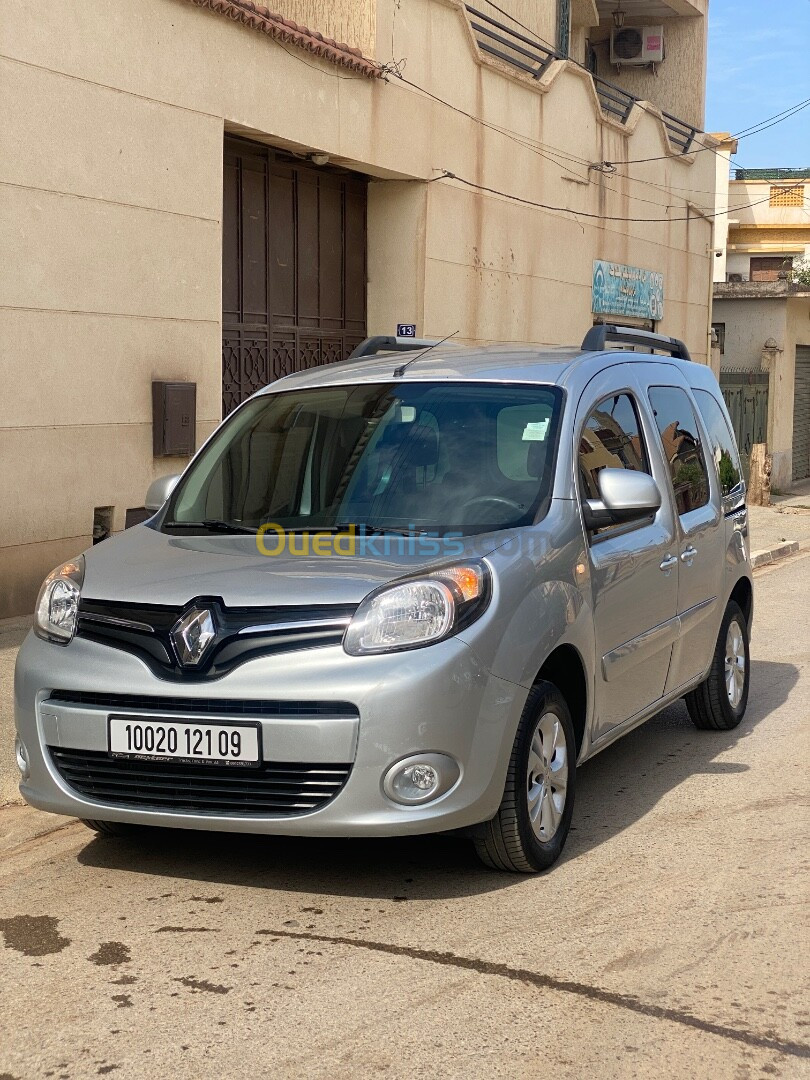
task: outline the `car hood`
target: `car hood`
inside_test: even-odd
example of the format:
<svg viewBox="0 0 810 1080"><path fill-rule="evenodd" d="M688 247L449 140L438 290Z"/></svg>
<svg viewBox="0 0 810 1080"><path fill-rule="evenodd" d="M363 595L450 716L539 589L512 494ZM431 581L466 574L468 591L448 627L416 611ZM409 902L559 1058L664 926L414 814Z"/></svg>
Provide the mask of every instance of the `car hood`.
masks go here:
<svg viewBox="0 0 810 1080"><path fill-rule="evenodd" d="M83 596L89 599L182 606L197 597L218 597L227 607L250 606L357 604L373 589L392 580L440 565L484 555L509 540L510 531L443 540L437 538L388 536L366 538L363 554L358 544L354 554L312 554L311 537L293 536L296 552L304 540L310 540L309 554L262 554L253 535L180 536L164 534L146 525L138 525L87 550ZM266 547L275 550L275 537L269 536ZM341 535L338 539L345 544L350 538Z"/></svg>

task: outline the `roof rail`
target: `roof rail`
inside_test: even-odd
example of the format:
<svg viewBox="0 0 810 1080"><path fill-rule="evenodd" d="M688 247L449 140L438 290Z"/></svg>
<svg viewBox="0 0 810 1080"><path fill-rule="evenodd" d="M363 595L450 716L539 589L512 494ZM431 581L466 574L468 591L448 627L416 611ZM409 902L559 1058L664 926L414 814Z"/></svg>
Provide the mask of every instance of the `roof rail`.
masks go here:
<svg viewBox="0 0 810 1080"><path fill-rule="evenodd" d="M598 351L604 350L609 342L616 342L631 345L643 345L651 350L655 349L667 352L675 358L691 361L691 357L687 347L682 341L676 338L630 327L623 327L611 324L599 324L594 326L586 333L581 346L583 352Z"/></svg>
<svg viewBox="0 0 810 1080"><path fill-rule="evenodd" d="M377 335L364 339L353 351L347 359L356 359L377 354L381 352L405 352L433 346L439 343L439 339L427 339L381 335Z"/></svg>

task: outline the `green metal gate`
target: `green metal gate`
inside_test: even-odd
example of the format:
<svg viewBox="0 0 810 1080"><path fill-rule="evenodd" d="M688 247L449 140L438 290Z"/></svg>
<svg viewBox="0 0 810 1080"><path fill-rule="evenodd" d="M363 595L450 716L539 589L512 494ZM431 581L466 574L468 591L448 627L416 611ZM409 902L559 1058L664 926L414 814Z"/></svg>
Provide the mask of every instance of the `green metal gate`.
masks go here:
<svg viewBox="0 0 810 1080"><path fill-rule="evenodd" d="M793 424L793 458L792 477L793 481L799 481L810 477L810 346L796 345Z"/></svg>
<svg viewBox="0 0 810 1080"><path fill-rule="evenodd" d="M731 418L735 435L740 451L746 482L749 478L751 450L754 443L767 443L768 397L769 376L767 372L743 371L721 371L719 380L722 393Z"/></svg>

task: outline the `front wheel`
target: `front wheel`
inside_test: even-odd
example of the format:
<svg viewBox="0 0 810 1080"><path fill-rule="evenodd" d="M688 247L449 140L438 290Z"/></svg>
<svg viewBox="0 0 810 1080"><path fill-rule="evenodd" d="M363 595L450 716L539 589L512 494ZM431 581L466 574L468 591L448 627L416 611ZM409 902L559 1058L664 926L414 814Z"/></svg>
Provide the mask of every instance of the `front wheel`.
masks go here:
<svg viewBox="0 0 810 1080"><path fill-rule="evenodd" d="M731 730L739 724L745 712L749 690L750 667L748 626L742 610L734 601L730 601L726 609L718 637L709 674L702 684L685 696L686 705L693 723L698 729L717 730Z"/></svg>
<svg viewBox="0 0 810 1080"><path fill-rule="evenodd" d="M561 693L552 683L543 681L533 687L526 702L513 746L503 798L497 814L491 821L482 824L474 838L476 850L482 861L491 868L504 871L530 873L548 869L560 855L570 826L574 800L576 745L570 712Z"/></svg>

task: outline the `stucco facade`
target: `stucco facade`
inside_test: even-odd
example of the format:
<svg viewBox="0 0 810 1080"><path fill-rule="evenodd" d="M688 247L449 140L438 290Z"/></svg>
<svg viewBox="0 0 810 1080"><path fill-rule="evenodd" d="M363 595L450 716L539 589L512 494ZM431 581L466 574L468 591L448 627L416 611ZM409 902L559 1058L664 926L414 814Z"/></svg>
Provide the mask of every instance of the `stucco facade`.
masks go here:
<svg viewBox="0 0 810 1080"><path fill-rule="evenodd" d="M733 280L755 280L757 262L752 260L771 259L776 273L789 270L792 261L810 257L810 171L806 171L806 180L800 179L798 174L792 179L778 179L780 170L773 170L773 178L729 180L727 194L727 246L726 277L734 274ZM794 205L777 205L781 193L790 198Z"/></svg>
<svg viewBox="0 0 810 1080"><path fill-rule="evenodd" d="M589 74L570 62L554 61L539 81L484 56L477 45L462 4L449 0L380 1L376 4L279 3L280 13L299 22L325 20L317 29L379 58L405 56L407 80L365 78L185 0L67 0L58 6L11 0L0 23L0 143L15 150L0 158L2 263L0 267L0 373L7 392L0 406L0 617L29 610L43 574L90 543L95 507L113 507L113 529L123 529L126 509L140 506L154 476L182 469L187 459L152 458L151 380L185 380L197 383L197 445L221 420L223 138L228 131L300 154L326 154L330 163L368 176L368 331L391 333L397 322L416 322L419 334L469 341L579 342L590 324L593 259L610 259L665 275L664 332L686 339L697 361L706 361L711 234L709 191L714 179L714 155L679 156L654 108L635 107L624 125L603 115ZM588 162L664 159L617 169L613 176L588 168Z"/></svg>
<svg viewBox="0 0 810 1080"><path fill-rule="evenodd" d="M725 339L721 370L768 372L768 450L772 458L771 486L783 492L791 487L793 468L794 391L797 347L810 345L810 293L793 290L784 282L718 285L714 291L713 322L723 324Z"/></svg>
<svg viewBox="0 0 810 1080"><path fill-rule="evenodd" d="M591 29L587 36L596 53L598 75L617 84L634 96L647 100L692 125L702 127L705 108L707 29L708 0L672 0L668 3L644 4L623 4L627 15L623 25L641 27L648 25L662 26L665 60L654 67L622 65L618 67L610 62L610 12L618 6L613 0L599 0L598 7L602 18L600 25Z"/></svg>
<svg viewBox="0 0 810 1080"><path fill-rule="evenodd" d="M729 178L728 159L737 145L728 134L717 134L715 247L721 256L714 261L714 291L712 321L723 339L722 372L768 372L768 408L767 441L772 460L771 484L775 490L787 490L794 480L794 432L802 425L803 396L795 394L797 351L810 346L810 294L791 281L791 261L805 258L810 251L810 170L775 169L755 170L753 176L738 168L733 179Z"/></svg>

